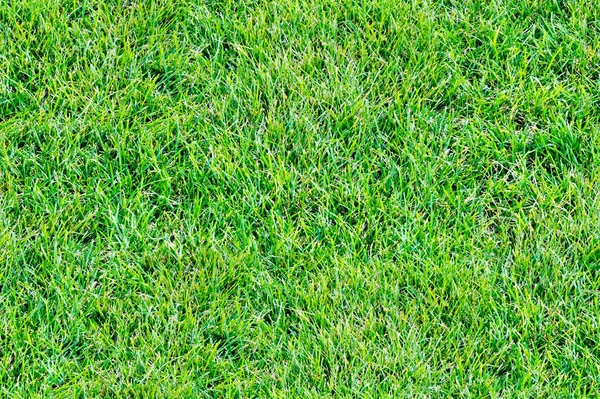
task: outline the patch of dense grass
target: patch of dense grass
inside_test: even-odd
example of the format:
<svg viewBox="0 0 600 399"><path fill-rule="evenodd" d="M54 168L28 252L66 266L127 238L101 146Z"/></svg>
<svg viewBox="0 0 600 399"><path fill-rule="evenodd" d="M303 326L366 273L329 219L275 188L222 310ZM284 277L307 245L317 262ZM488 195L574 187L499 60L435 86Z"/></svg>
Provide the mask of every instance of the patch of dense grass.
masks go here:
<svg viewBox="0 0 600 399"><path fill-rule="evenodd" d="M600 3L586 1L264 0L247 1L127 0L25 0L0 3L0 392L3 397L25 398L274 397L594 397L600 389L600 111Z"/></svg>

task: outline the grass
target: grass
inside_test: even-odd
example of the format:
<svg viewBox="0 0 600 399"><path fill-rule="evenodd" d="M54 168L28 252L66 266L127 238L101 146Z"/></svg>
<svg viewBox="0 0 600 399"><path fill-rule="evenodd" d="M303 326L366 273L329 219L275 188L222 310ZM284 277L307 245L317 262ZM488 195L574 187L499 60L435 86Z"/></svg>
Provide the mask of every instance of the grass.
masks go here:
<svg viewBox="0 0 600 399"><path fill-rule="evenodd" d="M297 398L594 398L600 389L600 3L580 0L410 0L138 0L7 0L0 3L0 396L10 398Z"/></svg>

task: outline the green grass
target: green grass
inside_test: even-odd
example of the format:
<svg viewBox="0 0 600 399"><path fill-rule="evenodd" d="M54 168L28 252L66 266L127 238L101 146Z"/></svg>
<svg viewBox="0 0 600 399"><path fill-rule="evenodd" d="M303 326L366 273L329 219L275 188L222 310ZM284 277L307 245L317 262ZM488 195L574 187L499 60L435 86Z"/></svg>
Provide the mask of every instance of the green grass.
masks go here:
<svg viewBox="0 0 600 399"><path fill-rule="evenodd" d="M567 398L597 397L600 387L600 3L592 1L502 0L274 0L5 0L0 2L0 396L8 398Z"/></svg>

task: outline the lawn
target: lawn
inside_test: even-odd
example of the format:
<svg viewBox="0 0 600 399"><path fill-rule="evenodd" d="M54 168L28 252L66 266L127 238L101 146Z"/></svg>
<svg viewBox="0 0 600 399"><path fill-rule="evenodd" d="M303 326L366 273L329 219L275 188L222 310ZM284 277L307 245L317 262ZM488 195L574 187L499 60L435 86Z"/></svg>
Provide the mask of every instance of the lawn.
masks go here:
<svg viewBox="0 0 600 399"><path fill-rule="evenodd" d="M596 398L600 383L600 2L579 0L1 0L0 5L0 398Z"/></svg>

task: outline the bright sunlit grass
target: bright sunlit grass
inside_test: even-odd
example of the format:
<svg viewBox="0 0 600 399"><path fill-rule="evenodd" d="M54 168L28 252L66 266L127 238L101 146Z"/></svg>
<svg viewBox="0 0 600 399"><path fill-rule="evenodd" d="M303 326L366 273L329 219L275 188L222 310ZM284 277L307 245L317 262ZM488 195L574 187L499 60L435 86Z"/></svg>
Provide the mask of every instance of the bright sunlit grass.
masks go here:
<svg viewBox="0 0 600 399"><path fill-rule="evenodd" d="M594 398L600 390L600 3L592 1L512 0L479 1L317 0L194 1L182 0L0 0L0 397L21 398Z"/></svg>

